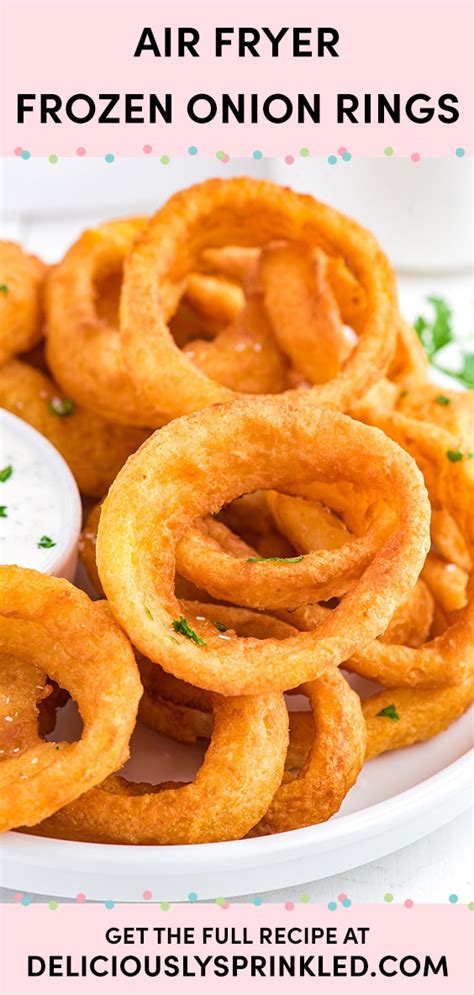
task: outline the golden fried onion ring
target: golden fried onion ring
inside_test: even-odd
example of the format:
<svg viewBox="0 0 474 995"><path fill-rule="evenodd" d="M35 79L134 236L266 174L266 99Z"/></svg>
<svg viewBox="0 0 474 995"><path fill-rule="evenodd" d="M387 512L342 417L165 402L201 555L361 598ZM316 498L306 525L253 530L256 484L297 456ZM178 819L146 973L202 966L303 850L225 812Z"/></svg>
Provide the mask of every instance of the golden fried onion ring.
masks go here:
<svg viewBox="0 0 474 995"><path fill-rule="evenodd" d="M44 281L47 270L46 265L35 256L27 254L17 243L0 240L0 366L12 357L35 347L41 339L43 334L42 322L43 314L42 298Z"/></svg>
<svg viewBox="0 0 474 995"><path fill-rule="evenodd" d="M357 343L339 375L328 383L310 389L307 396L318 403L346 408L383 374L395 348L396 304L393 275L387 261L373 237L360 226L311 198L277 186L267 181L241 178L228 180L212 179L173 196L153 218L137 240L126 262L121 299L121 335L126 363L133 378L152 406L158 406L163 416L173 418L237 396L197 370L187 356L178 350L167 326L175 310L188 274L197 267L200 256L205 249L235 243L242 246L263 245L276 240L289 240L310 247L318 246L329 255L342 255L366 294L365 322Z"/></svg>
<svg viewBox="0 0 474 995"><path fill-rule="evenodd" d="M103 784L84 795L34 830L41 835L95 842L176 845L238 839L245 835L266 811L281 781L288 742L288 716L283 696L279 693L260 696L226 698L211 695L214 717L212 737L202 765L193 782L185 785L164 784L155 786L130 783L119 777L111 777Z"/></svg>
<svg viewBox="0 0 474 995"><path fill-rule="evenodd" d="M1 616L0 625L3 652L29 667L33 665L65 687L77 702L84 725L80 740L76 743L39 742L0 763L0 831L23 825L34 825L100 782L121 766L128 756L130 734L133 729L142 688L130 643L114 623L107 605L92 603L85 594L65 581L29 570L15 567L0 567Z"/></svg>
<svg viewBox="0 0 474 995"><path fill-rule="evenodd" d="M153 435L128 461L111 488L102 508L97 541L97 561L100 579L114 613L139 651L186 681L227 694L258 693L294 687L321 674L383 631L415 582L427 551L429 508L421 477L412 460L376 431L365 428L345 416L318 409L298 409L267 399L233 403L178 420ZM395 502L398 519L386 545L378 551L357 584L315 632L303 632L282 641L253 639L221 641L216 633L206 634L205 645L175 630L182 612L174 593L176 544L196 519L214 512L244 492L275 486L283 490L297 479L306 482L320 478L338 481L341 476L362 475L362 483L369 487L379 486L382 496ZM247 564L251 584L260 571L280 570L297 586L303 562L295 564ZM362 447L365 457L363 468L358 457ZM239 446L235 446L236 430L239 434Z"/></svg>

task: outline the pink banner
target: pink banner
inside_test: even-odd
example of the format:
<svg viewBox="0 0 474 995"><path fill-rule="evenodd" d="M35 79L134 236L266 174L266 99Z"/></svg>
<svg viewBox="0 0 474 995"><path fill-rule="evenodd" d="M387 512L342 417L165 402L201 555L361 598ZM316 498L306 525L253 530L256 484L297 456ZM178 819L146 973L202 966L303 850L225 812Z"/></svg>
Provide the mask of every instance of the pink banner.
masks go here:
<svg viewBox="0 0 474 995"><path fill-rule="evenodd" d="M2 154L35 156L116 155L157 155L280 156L306 154L326 156L346 146L353 155L461 155L472 152L471 3L467 0L334 0L249 3L176 2L164 5L140 0L67 0L4 0L3 50Z"/></svg>
<svg viewBox="0 0 474 995"><path fill-rule="evenodd" d="M341 906L332 911L321 905L249 905L237 904L130 905L80 905L52 903L48 905L5 905L1 907L2 945L0 988L2 995L53 995L139 993L149 992L215 995L225 990L231 993L300 993L317 991L321 995L424 995L472 995L471 947L473 914L467 907L438 905L411 906L389 905Z"/></svg>

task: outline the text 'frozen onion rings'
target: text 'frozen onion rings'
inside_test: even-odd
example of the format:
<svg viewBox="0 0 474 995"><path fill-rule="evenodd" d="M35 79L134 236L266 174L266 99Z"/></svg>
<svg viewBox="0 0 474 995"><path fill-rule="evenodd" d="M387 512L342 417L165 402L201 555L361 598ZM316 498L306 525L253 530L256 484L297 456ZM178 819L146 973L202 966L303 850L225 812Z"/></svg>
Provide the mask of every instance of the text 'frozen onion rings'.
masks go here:
<svg viewBox="0 0 474 995"><path fill-rule="evenodd" d="M184 680L226 694L261 693L293 687L320 676L329 666L341 663L358 647L381 633L416 581L429 545L429 506L421 476L412 460L378 431L365 428L345 416L320 409L303 409L267 399L226 404L173 422L154 435L128 461L111 488L102 508L97 541L97 560L100 579L115 615L139 651ZM193 638L182 632L180 604L173 593L177 543L196 519L217 512L222 506L245 492L275 487L284 491L286 485L322 478L332 480L362 475L366 486L378 486L382 495L393 500L398 520L385 545L375 555L356 585L315 632L303 632L282 641L253 639L220 641L217 632L201 637L198 623ZM291 564L249 564L249 583L264 570L294 570L295 586L304 561ZM358 455L362 449L365 456L363 468Z"/></svg>

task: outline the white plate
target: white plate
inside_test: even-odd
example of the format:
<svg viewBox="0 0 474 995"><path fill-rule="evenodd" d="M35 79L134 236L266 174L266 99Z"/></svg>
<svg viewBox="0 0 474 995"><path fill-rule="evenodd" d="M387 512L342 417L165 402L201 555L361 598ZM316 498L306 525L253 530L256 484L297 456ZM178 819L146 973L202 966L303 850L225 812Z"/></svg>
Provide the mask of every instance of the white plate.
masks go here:
<svg viewBox="0 0 474 995"><path fill-rule="evenodd" d="M215 844L166 847L115 846L58 841L10 832L1 841L0 884L21 891L69 898L83 892L90 899L140 902L144 891L151 891L155 900L180 901L194 891L202 899L262 892L313 881L370 862L409 844L450 821L469 807L472 796L473 756L471 748L472 722L468 713L446 731L429 742L379 757L365 766L358 782L346 798L339 814L327 823L271 837ZM172 742L140 726L135 732L127 776L156 782L170 778L189 780L199 764L201 750Z"/></svg>
<svg viewBox="0 0 474 995"><path fill-rule="evenodd" d="M446 730L430 741L383 755L365 765L357 782L344 801L339 813L326 823L270 837L214 844L165 847L118 846L51 840L9 831L0 838L0 886L26 892L71 898L82 892L88 899L141 902L145 891L151 891L154 900L183 901L194 891L200 899L237 896L279 889L322 879L375 860L404 847L448 823L471 806L474 769L472 709ZM125 769L130 781L190 780L198 768L205 748L183 746L138 724L132 740L132 756ZM59 719L58 730L62 736L79 731L74 707L68 704ZM349 680L365 698L376 686L349 674ZM456 382L436 373L432 380L456 389ZM292 695L288 707L300 707L303 700ZM87 589L88 585L81 570L75 582Z"/></svg>

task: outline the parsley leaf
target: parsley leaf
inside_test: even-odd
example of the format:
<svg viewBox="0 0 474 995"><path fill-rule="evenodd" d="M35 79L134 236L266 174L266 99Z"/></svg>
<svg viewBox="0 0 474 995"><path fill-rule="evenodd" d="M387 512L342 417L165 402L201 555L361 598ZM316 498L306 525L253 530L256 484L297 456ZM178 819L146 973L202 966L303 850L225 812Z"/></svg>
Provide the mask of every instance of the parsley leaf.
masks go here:
<svg viewBox="0 0 474 995"><path fill-rule="evenodd" d="M172 626L175 632L182 634L193 641L198 645L208 646L207 644L189 625L185 617L180 615L179 620L172 620Z"/></svg>
<svg viewBox="0 0 474 995"><path fill-rule="evenodd" d="M54 397L49 400L48 405L50 413L60 417L71 415L73 411L74 407L72 400L66 398Z"/></svg>
<svg viewBox="0 0 474 995"><path fill-rule="evenodd" d="M454 341L454 336L452 328L452 310L444 299L433 296L425 298L431 304L435 315L431 321L420 315L414 323L414 328L431 364L442 373L456 380L467 387L474 387L474 353L463 353L462 358L462 365L459 370L454 371L443 366L436 355L446 346Z"/></svg>
<svg viewBox="0 0 474 995"><path fill-rule="evenodd" d="M7 506L0 506L0 518L7 518Z"/></svg>
<svg viewBox="0 0 474 995"><path fill-rule="evenodd" d="M218 631L223 633L227 631L228 627L226 625L219 621L214 621L214 623L213 623L215 627Z"/></svg>
<svg viewBox="0 0 474 995"><path fill-rule="evenodd" d="M42 548L47 549L54 547L57 543L49 537L45 535L43 535L37 545L38 548Z"/></svg>
<svg viewBox="0 0 474 995"><path fill-rule="evenodd" d="M289 563L289 564L301 562L304 558L304 554L299 556L293 557L284 558L286 557L262 557L256 556L248 558L246 562L258 563L269 562L282 563Z"/></svg>
<svg viewBox="0 0 474 995"><path fill-rule="evenodd" d="M459 450L453 451L455 450L447 450L446 454L448 459L452 462L462 461L463 457L463 453Z"/></svg>
<svg viewBox="0 0 474 995"><path fill-rule="evenodd" d="M8 286L5 284L0 284L0 293L4 294L4 295L8 294L9 290Z"/></svg>
<svg viewBox="0 0 474 995"><path fill-rule="evenodd" d="M376 713L377 717L383 717L391 719L393 721L399 721L400 717L398 713L394 704L389 704L383 708L380 712Z"/></svg>
<svg viewBox="0 0 474 995"><path fill-rule="evenodd" d="M13 472L13 466L9 465L0 470L0 482L6 482L11 476Z"/></svg>
<svg viewBox="0 0 474 995"><path fill-rule="evenodd" d="M451 402L449 398L443 395L439 395L434 399L437 404L441 406L448 406Z"/></svg>

